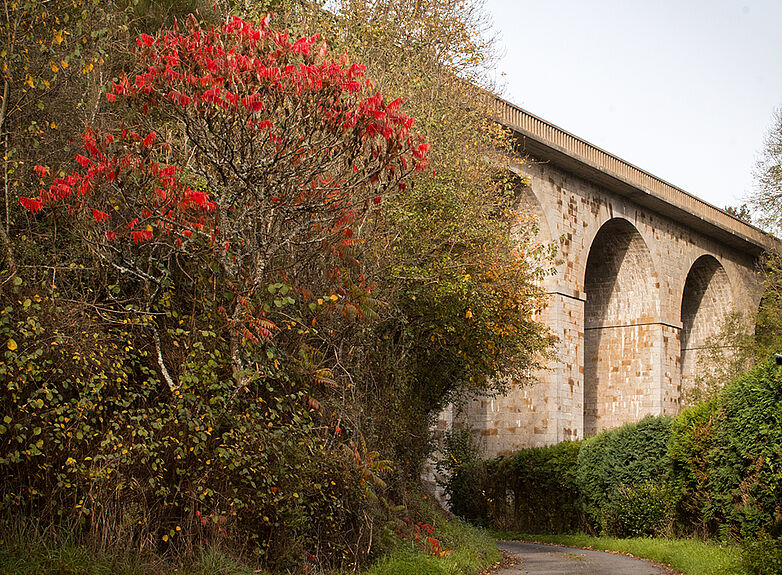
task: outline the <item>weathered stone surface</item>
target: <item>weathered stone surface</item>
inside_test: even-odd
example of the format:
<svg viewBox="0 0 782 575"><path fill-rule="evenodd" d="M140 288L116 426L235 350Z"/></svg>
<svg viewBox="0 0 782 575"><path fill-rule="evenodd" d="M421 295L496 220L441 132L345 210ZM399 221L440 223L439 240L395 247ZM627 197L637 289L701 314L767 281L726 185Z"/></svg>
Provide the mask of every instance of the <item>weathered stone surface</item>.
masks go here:
<svg viewBox="0 0 782 575"><path fill-rule="evenodd" d="M774 240L764 237L758 230L543 121L509 106L499 117L520 135L520 152L533 151L524 161L512 161L512 170L521 177L519 209L539 218L541 241L555 241L558 246L557 274L545 282L552 299L543 319L559 339L558 358L537 375L537 384L524 387L515 386L504 397L474 400L459 413L448 414L449 424L474 428L487 455L508 453L523 447L545 445L589 435L639 419L648 414L677 414L682 381L694 375L696 351L718 329L725 315L733 309L754 315L761 296L761 284L755 268L758 255Z"/></svg>

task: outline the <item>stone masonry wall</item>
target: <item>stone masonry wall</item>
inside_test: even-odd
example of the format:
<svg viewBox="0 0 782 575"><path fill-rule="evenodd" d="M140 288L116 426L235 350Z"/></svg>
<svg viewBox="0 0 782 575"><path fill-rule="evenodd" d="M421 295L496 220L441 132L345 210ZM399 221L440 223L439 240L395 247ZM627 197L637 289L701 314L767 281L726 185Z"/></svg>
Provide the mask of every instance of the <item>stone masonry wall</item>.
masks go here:
<svg viewBox="0 0 782 575"><path fill-rule="evenodd" d="M640 419L647 414L677 414L682 380L682 325L688 349L715 331L731 307L754 315L761 293L752 255L742 253L581 178L547 164L532 161L512 164L513 171L529 183L521 192L520 208L539 217L540 238L558 243L557 275L545 282L552 299L543 319L559 339L557 359L536 375L537 384L525 386L514 385L506 396L471 401L452 417L454 426L469 426L477 432L486 456L509 453L523 447L548 445ZM685 377L693 369L685 365Z"/></svg>

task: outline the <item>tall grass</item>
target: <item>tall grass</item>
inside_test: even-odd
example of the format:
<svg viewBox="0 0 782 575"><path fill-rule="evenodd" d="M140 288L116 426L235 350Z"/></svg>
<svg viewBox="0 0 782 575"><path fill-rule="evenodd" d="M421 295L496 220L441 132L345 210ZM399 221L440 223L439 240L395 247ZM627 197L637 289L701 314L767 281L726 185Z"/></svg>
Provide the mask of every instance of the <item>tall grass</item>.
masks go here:
<svg viewBox="0 0 782 575"><path fill-rule="evenodd" d="M160 557L129 552L115 553L99 553L80 543L74 535L75 530L61 527L41 527L35 522L28 519L0 522L0 574L27 575L161 575L172 573L179 575L258 575L254 568L213 548L206 548L185 562L170 562Z"/></svg>
<svg viewBox="0 0 782 575"><path fill-rule="evenodd" d="M203 548L193 557L164 558L150 553L145 555L129 551L108 553L102 553L82 544L74 534L78 530L71 528L42 527L32 520L0 521L0 574L29 575L260 575L254 567L230 556L215 548ZM475 575L500 560L501 556L493 539L487 532L457 520L446 520L439 518L436 532L442 551L441 556L432 556L415 542L399 539L389 553L365 571L363 575Z"/></svg>

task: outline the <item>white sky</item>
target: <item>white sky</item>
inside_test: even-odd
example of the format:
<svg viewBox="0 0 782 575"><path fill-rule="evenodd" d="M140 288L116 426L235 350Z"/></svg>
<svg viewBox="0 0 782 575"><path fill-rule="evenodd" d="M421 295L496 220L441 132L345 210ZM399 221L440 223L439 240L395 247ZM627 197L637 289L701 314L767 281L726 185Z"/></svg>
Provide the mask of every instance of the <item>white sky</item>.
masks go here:
<svg viewBox="0 0 782 575"><path fill-rule="evenodd" d="M493 18L503 56L497 67L497 81L504 85L501 95L524 109L717 206L741 205L752 188L752 171L776 107L782 106L782 0L486 0L485 6Z"/></svg>

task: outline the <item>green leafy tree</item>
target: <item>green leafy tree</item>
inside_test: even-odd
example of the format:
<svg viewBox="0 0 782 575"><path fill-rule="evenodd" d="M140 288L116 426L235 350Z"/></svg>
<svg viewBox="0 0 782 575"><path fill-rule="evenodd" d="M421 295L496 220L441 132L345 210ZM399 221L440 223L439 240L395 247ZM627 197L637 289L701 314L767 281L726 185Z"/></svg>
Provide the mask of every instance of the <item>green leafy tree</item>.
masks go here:
<svg viewBox="0 0 782 575"><path fill-rule="evenodd" d="M755 172L756 186L751 205L759 215L758 222L773 233L779 233L782 228L782 111L775 114L772 126L767 135L761 159L757 164ZM781 351L782 342L782 254L777 251L773 251L766 254L763 261L765 292L759 308L756 330L758 342L766 353Z"/></svg>
<svg viewBox="0 0 782 575"><path fill-rule="evenodd" d="M752 332L751 323L753 317L733 311L726 315L717 332L706 339L697 356L697 372L692 380L682 386L681 405L687 407L701 402L715 395L727 384L752 368L758 353L758 341ZM762 317L755 320L761 325ZM761 327L759 333L766 331Z"/></svg>
<svg viewBox="0 0 782 575"><path fill-rule="evenodd" d="M782 112L777 111L774 116L772 126L767 133L760 161L756 165L755 172L756 188L750 203L759 214L759 222L772 231L779 231L782 224Z"/></svg>

